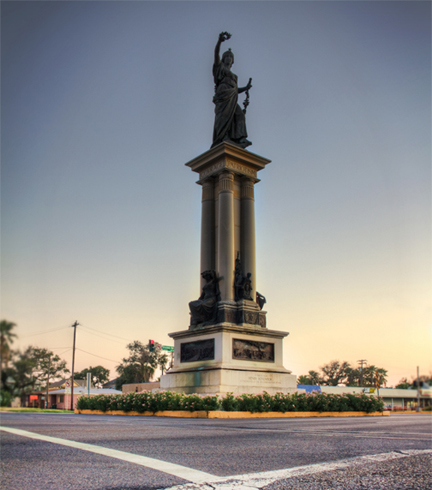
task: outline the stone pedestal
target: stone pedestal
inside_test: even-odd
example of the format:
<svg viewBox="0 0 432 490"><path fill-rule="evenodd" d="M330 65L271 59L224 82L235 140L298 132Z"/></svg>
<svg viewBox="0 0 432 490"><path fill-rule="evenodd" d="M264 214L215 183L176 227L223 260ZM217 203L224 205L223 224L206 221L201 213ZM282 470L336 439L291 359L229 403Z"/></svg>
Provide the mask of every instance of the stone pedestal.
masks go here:
<svg viewBox="0 0 432 490"><path fill-rule="evenodd" d="M218 297L210 320L199 323L191 321L190 329L170 334L175 344L174 365L161 379L161 389L188 393L255 393L266 391L270 393L296 391L296 377L283 367L282 356L282 342L287 333L267 329L266 314L255 301L257 289L255 245L254 185L258 182L257 173L268 165L269 160L228 143L223 143L185 164L199 174L198 184L202 186L201 259L201 272L214 270L218 283ZM238 284L248 277L251 293L245 293L247 288L241 289ZM204 277L200 280L202 289L209 279Z"/></svg>
<svg viewBox="0 0 432 490"><path fill-rule="evenodd" d="M284 332L274 331L254 326L240 326L223 323L193 331L188 330L169 334L175 341L174 366L161 379L161 388L166 390L187 393L221 394L230 392L237 393L259 393L265 391L271 394L278 392L292 392L296 390L296 377L283 367L282 339L289 334Z"/></svg>

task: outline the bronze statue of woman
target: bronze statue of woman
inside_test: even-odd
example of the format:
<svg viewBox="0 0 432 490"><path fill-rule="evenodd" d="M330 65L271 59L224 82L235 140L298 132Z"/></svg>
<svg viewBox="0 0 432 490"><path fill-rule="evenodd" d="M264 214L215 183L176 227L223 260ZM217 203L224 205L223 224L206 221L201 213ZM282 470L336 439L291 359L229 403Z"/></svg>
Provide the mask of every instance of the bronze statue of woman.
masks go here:
<svg viewBox="0 0 432 490"><path fill-rule="evenodd" d="M215 85L215 95L213 99L215 106L215 118L212 148L224 141L232 143L244 148L252 144L247 138L246 124L244 111L240 107L237 102L239 93L247 91L252 87L250 78L246 87L238 88L237 81L237 76L231 72L231 68L234 62L234 56L230 49L222 54L222 61L220 58L220 44L228 39L232 36L226 32L222 32L215 47L213 73Z"/></svg>
<svg viewBox="0 0 432 490"><path fill-rule="evenodd" d="M217 278L215 270L208 270L201 273L202 277L206 280L206 284L202 287L202 293L199 299L189 303L191 318L191 327L194 327L200 323L209 324L216 322L217 312L217 305L220 298L219 281L223 278Z"/></svg>

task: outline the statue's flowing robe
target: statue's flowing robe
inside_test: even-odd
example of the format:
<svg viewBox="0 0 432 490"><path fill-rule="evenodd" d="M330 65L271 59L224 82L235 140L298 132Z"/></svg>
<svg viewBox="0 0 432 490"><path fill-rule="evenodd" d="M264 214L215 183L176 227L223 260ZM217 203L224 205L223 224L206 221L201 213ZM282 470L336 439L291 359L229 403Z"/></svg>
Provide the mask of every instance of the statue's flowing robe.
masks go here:
<svg viewBox="0 0 432 490"><path fill-rule="evenodd" d="M212 147L213 147L225 140L231 140L237 142L247 137L245 118L244 114L237 102L238 98L237 76L228 69L223 63L213 64L213 72L216 89L215 95L213 99L215 106L215 118Z"/></svg>
<svg viewBox="0 0 432 490"><path fill-rule="evenodd" d="M217 305L219 290L217 281L212 280L204 285L201 297L197 300L189 303L189 306L192 318L192 324L196 324L212 320L217 310Z"/></svg>

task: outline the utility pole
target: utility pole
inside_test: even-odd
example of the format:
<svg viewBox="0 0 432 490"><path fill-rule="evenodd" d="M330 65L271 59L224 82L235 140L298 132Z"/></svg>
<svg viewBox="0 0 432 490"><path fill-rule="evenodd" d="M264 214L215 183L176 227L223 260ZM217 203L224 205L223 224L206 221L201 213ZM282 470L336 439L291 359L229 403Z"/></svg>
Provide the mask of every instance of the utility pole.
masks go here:
<svg viewBox="0 0 432 490"><path fill-rule="evenodd" d="M74 386L74 371L75 351L76 333L76 329L79 324L76 320L75 323L71 326L74 328L73 347L72 367L72 373L71 392L71 409L69 410L73 411L73 406Z"/></svg>
<svg viewBox="0 0 432 490"><path fill-rule="evenodd" d="M363 363L365 363L366 365L367 360L363 359L356 362L360 363L360 373L359 382L359 386L362 386L363 378Z"/></svg>
<svg viewBox="0 0 432 490"><path fill-rule="evenodd" d="M416 411L419 412L420 412L420 385L419 370L419 366L417 366L417 406Z"/></svg>
<svg viewBox="0 0 432 490"><path fill-rule="evenodd" d="M47 380L46 397L46 408L49 408L48 404L49 388L50 369L51 365L51 355L49 355L49 359L48 372Z"/></svg>

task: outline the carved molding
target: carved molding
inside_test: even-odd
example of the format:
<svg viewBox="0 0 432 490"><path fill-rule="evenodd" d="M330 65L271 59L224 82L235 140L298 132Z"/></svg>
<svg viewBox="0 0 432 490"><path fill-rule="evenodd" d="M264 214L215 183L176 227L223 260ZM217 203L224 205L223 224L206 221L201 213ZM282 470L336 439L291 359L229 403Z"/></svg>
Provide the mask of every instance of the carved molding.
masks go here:
<svg viewBox="0 0 432 490"><path fill-rule="evenodd" d="M260 311L252 311L240 306L236 306L238 307L233 309L222 307L224 308L219 307L217 318L217 323L227 322L229 323L247 326L250 325L259 326L262 328L266 328L266 312Z"/></svg>
<svg viewBox="0 0 432 490"><path fill-rule="evenodd" d="M251 169L244 165L234 161L230 159L226 159L227 167L228 168L238 171L238 172L255 178L257 177L257 173L255 170Z"/></svg>
<svg viewBox="0 0 432 490"><path fill-rule="evenodd" d="M246 175L252 178L257 179L257 171L250 168L242 164L230 159L223 158L218 161L200 172L200 180L204 179L209 176L214 174L224 169L232 170L243 175Z"/></svg>

